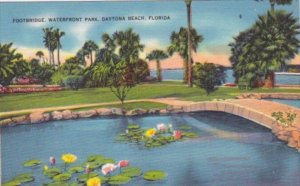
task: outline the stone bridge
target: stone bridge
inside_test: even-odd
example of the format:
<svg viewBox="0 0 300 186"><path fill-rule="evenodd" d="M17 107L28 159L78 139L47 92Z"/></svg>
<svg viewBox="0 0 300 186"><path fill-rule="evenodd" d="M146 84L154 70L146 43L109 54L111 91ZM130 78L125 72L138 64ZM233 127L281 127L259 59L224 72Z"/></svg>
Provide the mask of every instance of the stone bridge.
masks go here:
<svg viewBox="0 0 300 186"><path fill-rule="evenodd" d="M253 99L230 99L232 100L217 101L197 102L184 105L177 104L177 105L172 107L171 110L180 112L189 112L210 111L214 111L223 112L239 116L252 121L272 130L273 133L280 139L287 142L289 146L300 150L300 109L298 108L275 102L265 100ZM284 127L281 125L271 116L273 112L277 112L280 111L284 112L289 111L298 114L293 125L294 126Z"/></svg>

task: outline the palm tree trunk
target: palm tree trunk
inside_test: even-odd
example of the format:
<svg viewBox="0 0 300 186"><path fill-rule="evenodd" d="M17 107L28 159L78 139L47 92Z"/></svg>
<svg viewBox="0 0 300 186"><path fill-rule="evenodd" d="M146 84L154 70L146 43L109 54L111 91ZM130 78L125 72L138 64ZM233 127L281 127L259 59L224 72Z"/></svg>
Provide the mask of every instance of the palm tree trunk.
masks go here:
<svg viewBox="0 0 300 186"><path fill-rule="evenodd" d="M270 0L271 10L273 13L275 10L275 0Z"/></svg>
<svg viewBox="0 0 300 186"><path fill-rule="evenodd" d="M49 62L50 66L52 62L51 59L52 59L51 56L51 52L48 48L49 56L49 60L48 58Z"/></svg>
<svg viewBox="0 0 300 186"><path fill-rule="evenodd" d="M52 58L53 66L55 66L55 62L54 53L54 49L52 52Z"/></svg>
<svg viewBox="0 0 300 186"><path fill-rule="evenodd" d="M186 59L185 58L183 66L184 70L184 74L183 81L184 83L188 83L188 60Z"/></svg>
<svg viewBox="0 0 300 186"><path fill-rule="evenodd" d="M57 47L57 58L58 66L60 66L60 51L59 42L58 40Z"/></svg>
<svg viewBox="0 0 300 186"><path fill-rule="evenodd" d="M161 70L160 61L158 60L156 61L157 69L156 67L157 71L157 78L158 82L161 82L162 80L162 74Z"/></svg>
<svg viewBox="0 0 300 186"><path fill-rule="evenodd" d="M191 87L193 86L192 81L192 58L191 54L192 56L191 47L191 26L192 28L191 21L191 2L193 1L189 0L186 0L187 9L187 13L188 29L188 65L187 63L188 69L188 86Z"/></svg>
<svg viewBox="0 0 300 186"><path fill-rule="evenodd" d="M91 67L93 63L93 56L92 58L93 55L91 50L90 55L91 63Z"/></svg>
<svg viewBox="0 0 300 186"><path fill-rule="evenodd" d="M275 86L275 73L273 72L269 72L266 76L264 86L267 88L274 88Z"/></svg>

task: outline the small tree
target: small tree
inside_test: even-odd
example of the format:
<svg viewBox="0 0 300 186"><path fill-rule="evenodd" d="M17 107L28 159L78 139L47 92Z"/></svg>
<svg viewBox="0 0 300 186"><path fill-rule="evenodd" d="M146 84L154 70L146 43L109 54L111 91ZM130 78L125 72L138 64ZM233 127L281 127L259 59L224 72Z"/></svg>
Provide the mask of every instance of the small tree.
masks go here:
<svg viewBox="0 0 300 186"><path fill-rule="evenodd" d="M134 74L128 73L129 69L127 64L125 61L121 61L117 63L110 62L112 63L107 64L103 63L100 63L93 68L93 72L92 76L94 80L97 80L103 82L107 82L107 86L111 87L110 88L110 89L121 102L122 107L123 109L124 102L126 98L128 93L136 84Z"/></svg>
<svg viewBox="0 0 300 186"><path fill-rule="evenodd" d="M214 64L212 63L208 63L200 64L202 63L197 63L194 67L194 69L193 78L196 85L197 86L205 90L208 96L211 92L212 92L216 90L218 85L221 85L224 81L225 83L225 78L224 69L220 67L218 67Z"/></svg>

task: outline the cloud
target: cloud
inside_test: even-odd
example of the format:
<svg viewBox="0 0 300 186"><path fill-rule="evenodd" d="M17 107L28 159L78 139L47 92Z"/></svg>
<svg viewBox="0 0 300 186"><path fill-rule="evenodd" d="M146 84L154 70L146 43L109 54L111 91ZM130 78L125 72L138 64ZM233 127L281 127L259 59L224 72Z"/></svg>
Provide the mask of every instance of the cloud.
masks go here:
<svg viewBox="0 0 300 186"><path fill-rule="evenodd" d="M70 32L71 34L78 42L79 43L83 44L87 39L87 36L89 32L92 28L94 25L93 23L85 22L79 22L81 23L76 23L74 26L70 27Z"/></svg>

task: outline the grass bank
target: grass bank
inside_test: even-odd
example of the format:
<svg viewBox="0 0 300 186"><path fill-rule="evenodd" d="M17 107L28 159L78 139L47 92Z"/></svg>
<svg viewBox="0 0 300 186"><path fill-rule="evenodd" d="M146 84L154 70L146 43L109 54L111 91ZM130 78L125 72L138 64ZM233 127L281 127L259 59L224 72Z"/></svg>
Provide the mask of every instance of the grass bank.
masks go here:
<svg viewBox="0 0 300 186"><path fill-rule="evenodd" d="M96 103L113 102L118 100L111 92L108 88L89 88L85 89L81 89L77 91L73 91L69 90L56 92L46 92L26 94L16 94L0 95L0 112L13 111L25 109L54 107L57 106L67 106L72 105ZM239 94L248 92L259 93L273 93L277 92L300 93L300 89L282 89L278 88L272 89L255 89L248 91L244 90L240 90L237 88L222 87L215 92L207 96L203 90L198 88L189 88L179 82L163 82L161 83L155 83L138 85L131 90L128 95L127 100L149 99L154 98L176 97L183 100L198 101L204 101L216 99L226 99L233 98Z"/></svg>

